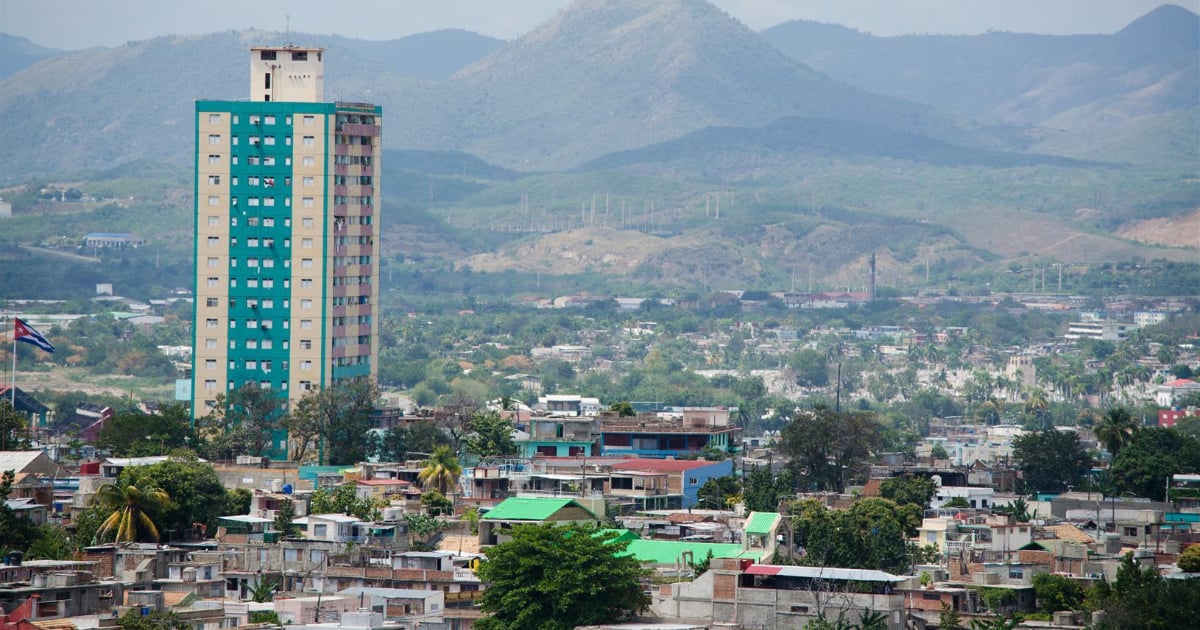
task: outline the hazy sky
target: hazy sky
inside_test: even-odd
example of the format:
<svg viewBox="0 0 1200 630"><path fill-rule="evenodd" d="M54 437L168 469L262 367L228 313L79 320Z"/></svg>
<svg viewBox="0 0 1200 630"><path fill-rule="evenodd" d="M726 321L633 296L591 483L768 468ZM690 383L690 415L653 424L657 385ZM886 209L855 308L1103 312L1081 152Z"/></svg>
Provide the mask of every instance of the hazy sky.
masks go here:
<svg viewBox="0 0 1200 630"><path fill-rule="evenodd" d="M538 25L569 4L571 0L356 0L344 3L333 0L11 0L0 0L0 31L25 37L43 46L66 49L120 45L128 41L172 34L191 34L250 28L284 31L289 13L292 29L303 33L331 33L374 40L389 39L444 28L461 28L510 40ZM1200 12L1200 0L713 0L716 5L756 30L796 18L841 24L879 35L914 33L979 33L990 29L1049 34L1114 32L1157 6L1169 2Z"/></svg>

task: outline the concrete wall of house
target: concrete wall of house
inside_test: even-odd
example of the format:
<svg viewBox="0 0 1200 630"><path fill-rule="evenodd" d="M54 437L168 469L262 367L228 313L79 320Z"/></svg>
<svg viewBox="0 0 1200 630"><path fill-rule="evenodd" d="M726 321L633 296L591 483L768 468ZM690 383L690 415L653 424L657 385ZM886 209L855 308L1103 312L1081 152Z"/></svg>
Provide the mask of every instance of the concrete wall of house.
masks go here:
<svg viewBox="0 0 1200 630"><path fill-rule="evenodd" d="M719 462L713 462L706 466L700 467L683 472L682 482L682 493L684 497L683 506L687 508L695 506L698 501L699 490L709 479L718 477L729 476L733 475L733 459L729 459Z"/></svg>

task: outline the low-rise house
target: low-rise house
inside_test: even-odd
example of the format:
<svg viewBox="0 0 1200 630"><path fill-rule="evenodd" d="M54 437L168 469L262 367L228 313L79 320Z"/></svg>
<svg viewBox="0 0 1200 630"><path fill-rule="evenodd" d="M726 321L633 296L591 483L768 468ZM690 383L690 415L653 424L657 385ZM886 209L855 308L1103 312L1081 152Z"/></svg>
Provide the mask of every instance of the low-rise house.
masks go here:
<svg viewBox="0 0 1200 630"><path fill-rule="evenodd" d="M724 453L739 452L742 428L730 422L730 408L692 408L679 413L643 413L633 417L624 417L609 413L599 416L600 454L607 456L627 456L647 458L679 458L696 455L709 448Z"/></svg>
<svg viewBox="0 0 1200 630"><path fill-rule="evenodd" d="M311 539L330 542L362 542L365 533L367 523L356 517L343 514L312 514L307 517L307 537Z"/></svg>
<svg viewBox="0 0 1200 630"><path fill-rule="evenodd" d="M528 437L519 441L523 456L531 458L537 456L560 457L586 456L593 454L593 446L598 425L594 415L555 414L550 416L534 416L527 421Z"/></svg>
<svg viewBox="0 0 1200 630"><path fill-rule="evenodd" d="M584 523L596 524L600 520L596 514L575 500L568 498L550 498L517 497L507 499L482 516L479 523L479 545L495 545L508 541L507 531L516 525L551 523L561 524Z"/></svg>
<svg viewBox="0 0 1200 630"><path fill-rule="evenodd" d="M665 503L665 509L686 509L696 507L699 501L699 490L709 479L733 475L733 460L729 459L720 461L656 459L630 459L611 465L613 475L624 473L643 473L666 474L667 490L665 497L654 497L655 503ZM617 477L609 484L616 483ZM640 509L651 509L646 506Z"/></svg>
<svg viewBox="0 0 1200 630"><path fill-rule="evenodd" d="M20 606L27 605L25 619L32 621L106 613L121 601L123 586L119 581L97 578L97 563L87 561L41 560L24 561L17 559L0 567L0 610L13 610Z"/></svg>
<svg viewBox="0 0 1200 630"><path fill-rule="evenodd" d="M394 478L377 478L373 479L360 479L355 482L355 493L358 498L374 501L381 500L390 500L394 498L402 498L413 488L413 484L407 480Z"/></svg>
<svg viewBox="0 0 1200 630"><path fill-rule="evenodd" d="M1200 383L1194 380L1179 378L1160 385L1156 388L1155 395L1155 400L1159 407L1171 407L1175 405L1177 400L1180 400L1194 393L1200 393Z"/></svg>
<svg viewBox="0 0 1200 630"><path fill-rule="evenodd" d="M387 588L348 588L338 592L339 595L358 598L364 603L363 607L390 620L407 620L416 621L425 617L440 617L445 611L445 597L442 591Z"/></svg>
<svg viewBox="0 0 1200 630"><path fill-rule="evenodd" d="M39 504L33 498L21 498L17 499L5 499L5 505L17 515L30 521L37 525L46 524L48 517L48 509L46 505Z"/></svg>
<svg viewBox="0 0 1200 630"><path fill-rule="evenodd" d="M735 624L745 628L799 628L817 618L833 619L844 613L848 622L857 623L864 610L884 614L888 630L905 629L904 595L896 588L908 578L879 571L822 567L783 566L755 564L743 558L713 559L708 571L692 581L666 585L651 594L651 612L664 617L710 620L716 624Z"/></svg>
<svg viewBox="0 0 1200 630"><path fill-rule="evenodd" d="M180 598L184 595L193 594L200 598L222 598L225 593L225 582L222 572L222 554L216 551L198 552L189 553L182 561L169 563L167 567L167 577L154 582L157 589Z"/></svg>

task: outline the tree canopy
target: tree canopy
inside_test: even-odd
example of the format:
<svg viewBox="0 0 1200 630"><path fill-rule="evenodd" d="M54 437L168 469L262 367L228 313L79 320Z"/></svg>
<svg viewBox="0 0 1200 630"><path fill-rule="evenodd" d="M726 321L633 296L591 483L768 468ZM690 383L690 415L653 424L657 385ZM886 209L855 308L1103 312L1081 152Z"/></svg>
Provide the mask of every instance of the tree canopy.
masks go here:
<svg viewBox="0 0 1200 630"><path fill-rule="evenodd" d="M634 557L623 554L629 542L615 540L611 534L600 534L595 528L578 526L525 525L512 528L512 539L485 551L487 558L479 568L479 578L489 585L480 600L480 608L491 615L475 623L480 630L568 630L580 626L626 622L649 603L642 590L640 579L648 574Z"/></svg>
<svg viewBox="0 0 1200 630"><path fill-rule="evenodd" d="M172 403L161 407L156 414L143 413L139 410L132 410L116 414L105 423L99 434L96 446L117 457L139 457L165 454L175 449L195 445L195 436L191 426L189 409L185 403Z"/></svg>
<svg viewBox="0 0 1200 630"><path fill-rule="evenodd" d="M916 505L923 510L929 506L931 499L937 494L937 486L932 480L926 477L912 476L914 477L895 477L884 480L880 487L880 494L883 498L891 500L900 505Z"/></svg>
<svg viewBox="0 0 1200 630"><path fill-rule="evenodd" d="M517 454L518 448L513 439L515 428L511 421L502 417L497 411L486 411L475 414L470 426L472 433L466 438L467 451L483 457L509 456Z"/></svg>
<svg viewBox="0 0 1200 630"><path fill-rule="evenodd" d="M96 535L99 540L111 540L117 542L158 542L160 538L159 528L151 518L151 514L156 514L164 510L171 500L169 494L157 486L153 479L146 477L135 477L131 476L114 483L106 484L98 488L95 498L96 503L112 512L101 525Z"/></svg>
<svg viewBox="0 0 1200 630"><path fill-rule="evenodd" d="M462 471L462 467L449 446L438 446L426 462L425 466L418 475L418 479L426 489L436 490L445 495L450 493L458 484L458 477Z"/></svg>
<svg viewBox="0 0 1200 630"><path fill-rule="evenodd" d="M862 412L839 412L823 407L818 409L797 411L793 419L782 431L782 451L788 459L802 489L844 491L848 479L863 468L880 441L880 428L873 414Z"/></svg>
<svg viewBox="0 0 1200 630"><path fill-rule="evenodd" d="M309 514L345 514L355 516L364 520L375 520L378 516L378 510L370 500L358 497L355 490L355 485L351 483L345 483L332 489L322 488L313 493L310 499Z"/></svg>
<svg viewBox="0 0 1200 630"><path fill-rule="evenodd" d="M921 521L922 509L914 504L900 506L890 500L878 498L866 498L858 500L847 510L830 509L814 499L804 499L791 504L788 509L797 543L804 550L800 562L806 565L851 568L874 569L903 574L911 563L912 551L906 541L908 537L915 536Z"/></svg>
<svg viewBox="0 0 1200 630"><path fill-rule="evenodd" d="M198 460L174 457L165 461L147 466L126 468L119 479L119 484L126 484L140 480L147 480L170 495L170 502L155 511L157 524L163 532L180 531L203 525L208 532L215 532L216 519L221 516L248 513L250 496L246 490L227 490L211 465Z"/></svg>
<svg viewBox="0 0 1200 630"><path fill-rule="evenodd" d="M1041 492L1061 492L1070 487L1078 487L1091 466L1091 460L1073 431L1048 430L1020 435L1013 440L1013 454L1020 467L1024 482L1031 489Z"/></svg>
<svg viewBox="0 0 1200 630"><path fill-rule="evenodd" d="M1128 493L1158 501L1165 499L1167 480L1172 474L1200 472L1200 440L1171 429L1152 427L1139 429L1125 447L1121 448L1112 463L1110 477L1113 492L1117 494Z"/></svg>

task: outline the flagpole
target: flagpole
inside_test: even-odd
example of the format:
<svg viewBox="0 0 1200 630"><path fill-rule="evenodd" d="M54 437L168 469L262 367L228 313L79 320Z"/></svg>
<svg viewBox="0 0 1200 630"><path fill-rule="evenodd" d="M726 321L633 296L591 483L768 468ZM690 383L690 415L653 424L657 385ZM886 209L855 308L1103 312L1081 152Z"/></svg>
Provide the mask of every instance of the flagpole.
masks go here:
<svg viewBox="0 0 1200 630"><path fill-rule="evenodd" d="M16 333L15 324L16 318L15 313L12 317L12 367L10 387L11 389L11 403L14 413L16 410L15 400L16 388L16 374L17 356Z"/></svg>

